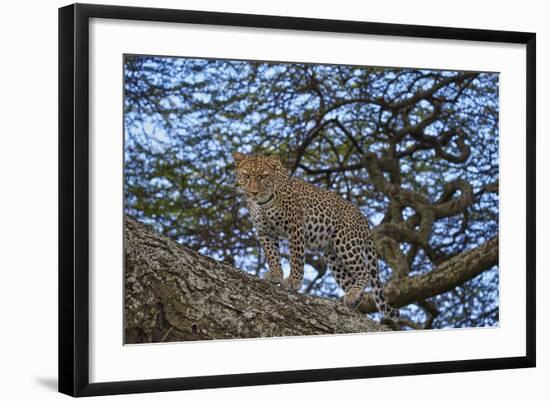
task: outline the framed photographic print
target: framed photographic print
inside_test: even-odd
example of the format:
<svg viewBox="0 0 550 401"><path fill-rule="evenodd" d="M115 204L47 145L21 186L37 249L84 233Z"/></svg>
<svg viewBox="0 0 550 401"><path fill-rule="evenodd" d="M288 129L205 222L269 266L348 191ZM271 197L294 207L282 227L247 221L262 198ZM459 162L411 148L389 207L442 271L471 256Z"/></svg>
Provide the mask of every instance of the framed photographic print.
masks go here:
<svg viewBox="0 0 550 401"><path fill-rule="evenodd" d="M59 9L59 391L74 396L83 396L528 367L535 366L535 33L528 33L207 12L77 4Z"/></svg>

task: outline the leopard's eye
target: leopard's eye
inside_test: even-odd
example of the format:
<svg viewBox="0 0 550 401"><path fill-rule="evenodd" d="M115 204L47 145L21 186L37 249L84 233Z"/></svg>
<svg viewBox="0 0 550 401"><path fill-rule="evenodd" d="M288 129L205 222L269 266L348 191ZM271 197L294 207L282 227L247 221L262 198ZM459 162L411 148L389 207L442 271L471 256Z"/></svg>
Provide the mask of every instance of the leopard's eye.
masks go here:
<svg viewBox="0 0 550 401"><path fill-rule="evenodd" d="M263 174L261 175L260 176L260 177L262 180L268 178L269 176L269 174Z"/></svg>
<svg viewBox="0 0 550 401"><path fill-rule="evenodd" d="M250 175L248 174L243 173L242 176L243 179L248 180L250 177Z"/></svg>

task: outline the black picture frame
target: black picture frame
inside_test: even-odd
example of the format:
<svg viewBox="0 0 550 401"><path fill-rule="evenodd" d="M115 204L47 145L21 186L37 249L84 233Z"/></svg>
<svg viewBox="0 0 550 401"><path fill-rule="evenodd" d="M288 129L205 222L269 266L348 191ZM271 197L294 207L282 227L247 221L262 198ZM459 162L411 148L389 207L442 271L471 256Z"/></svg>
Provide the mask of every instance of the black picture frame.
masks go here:
<svg viewBox="0 0 550 401"><path fill-rule="evenodd" d="M536 362L535 313L535 267L536 221L535 188L536 52L536 34L532 33L379 23L194 11L98 5L77 4L59 8L59 391L72 396L86 396L226 387L394 376L534 367ZM237 374L94 383L89 382L89 221L89 136L88 103L89 22L91 18L150 21L330 32L523 44L526 48L526 118L527 146L526 275L526 355L515 357L390 365Z"/></svg>

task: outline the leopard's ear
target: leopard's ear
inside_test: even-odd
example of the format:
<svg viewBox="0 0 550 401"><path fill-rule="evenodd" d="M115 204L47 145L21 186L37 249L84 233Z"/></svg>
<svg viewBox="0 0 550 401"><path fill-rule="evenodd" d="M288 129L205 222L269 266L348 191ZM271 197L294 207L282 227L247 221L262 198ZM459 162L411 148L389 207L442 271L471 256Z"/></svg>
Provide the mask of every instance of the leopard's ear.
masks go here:
<svg viewBox="0 0 550 401"><path fill-rule="evenodd" d="M246 156L244 154L237 152L233 152L233 155L232 155L236 165L238 166L241 162L245 160Z"/></svg>
<svg viewBox="0 0 550 401"><path fill-rule="evenodd" d="M267 156L267 160L270 165L274 168L284 168L283 164L279 156L275 155L269 155L271 156Z"/></svg>

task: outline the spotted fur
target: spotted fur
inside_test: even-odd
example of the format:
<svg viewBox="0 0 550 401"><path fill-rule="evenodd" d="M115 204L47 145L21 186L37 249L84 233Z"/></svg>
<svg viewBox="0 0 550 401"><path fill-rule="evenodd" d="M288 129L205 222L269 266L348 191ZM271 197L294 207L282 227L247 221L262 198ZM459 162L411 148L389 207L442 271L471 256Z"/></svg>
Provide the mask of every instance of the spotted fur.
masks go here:
<svg viewBox="0 0 550 401"><path fill-rule="evenodd" d="M245 195L247 206L269 264L269 270L265 278L288 289L299 290L303 282L305 251L317 251L322 253L336 280L345 293L344 302L349 305L358 304L366 287L371 286L378 309L386 318L395 319L398 315L398 311L385 302L378 272L378 258L367 220L356 206L345 200L333 192L325 190L290 176L277 156L244 155L234 152L238 185ZM284 279L280 262L279 243L280 239L289 239L291 275Z"/></svg>

